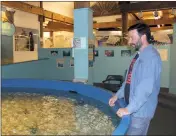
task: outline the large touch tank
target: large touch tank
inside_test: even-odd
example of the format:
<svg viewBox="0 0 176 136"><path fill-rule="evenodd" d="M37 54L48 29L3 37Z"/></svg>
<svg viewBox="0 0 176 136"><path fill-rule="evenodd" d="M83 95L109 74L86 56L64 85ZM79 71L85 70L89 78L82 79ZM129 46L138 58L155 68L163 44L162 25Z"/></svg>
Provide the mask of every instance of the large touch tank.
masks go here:
<svg viewBox="0 0 176 136"><path fill-rule="evenodd" d="M77 83L62 81L41 80L21 79L2 79L2 134L19 135L64 135L104 135L124 135L128 127L129 121L129 115L119 119L115 113L120 106L124 107L123 100L117 102L115 107L112 108L108 106L108 101L112 94L100 88L98 88L88 85Z"/></svg>

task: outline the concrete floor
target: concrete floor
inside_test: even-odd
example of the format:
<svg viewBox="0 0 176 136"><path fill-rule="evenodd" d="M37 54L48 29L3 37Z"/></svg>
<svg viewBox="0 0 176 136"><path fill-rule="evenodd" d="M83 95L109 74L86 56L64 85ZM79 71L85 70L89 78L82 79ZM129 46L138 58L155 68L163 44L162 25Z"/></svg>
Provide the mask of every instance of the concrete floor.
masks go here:
<svg viewBox="0 0 176 136"><path fill-rule="evenodd" d="M152 121L151 122L148 133L148 135L176 135L176 110L171 109L167 107L165 107L160 104L159 104L156 111L155 115Z"/></svg>

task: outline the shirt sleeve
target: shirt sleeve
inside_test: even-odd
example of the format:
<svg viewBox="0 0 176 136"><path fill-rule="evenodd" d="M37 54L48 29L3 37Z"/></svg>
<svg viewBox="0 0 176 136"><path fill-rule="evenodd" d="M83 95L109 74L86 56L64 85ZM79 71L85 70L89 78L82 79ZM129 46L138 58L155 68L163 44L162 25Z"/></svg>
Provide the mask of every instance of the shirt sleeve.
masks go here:
<svg viewBox="0 0 176 136"><path fill-rule="evenodd" d="M130 95L131 99L130 102L126 108L127 108L130 114L136 112L148 99L148 98L152 93L156 79L158 79L160 77L161 69L161 64L159 60L157 59L151 59L153 60L149 60L142 62L141 67L141 79L142 79L138 85L135 89L134 93L131 97Z"/></svg>
<svg viewBox="0 0 176 136"><path fill-rule="evenodd" d="M125 84L125 80L122 85L115 95L119 98L118 99L124 98L124 92Z"/></svg>

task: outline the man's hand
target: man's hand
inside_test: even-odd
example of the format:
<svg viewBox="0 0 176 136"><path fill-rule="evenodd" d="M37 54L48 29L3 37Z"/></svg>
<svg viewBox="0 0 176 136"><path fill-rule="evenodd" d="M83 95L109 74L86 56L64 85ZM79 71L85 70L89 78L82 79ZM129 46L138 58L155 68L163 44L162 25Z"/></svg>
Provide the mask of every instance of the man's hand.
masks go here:
<svg viewBox="0 0 176 136"><path fill-rule="evenodd" d="M125 115L129 115L131 113L129 113L127 108L120 108L116 113L119 117L123 117Z"/></svg>
<svg viewBox="0 0 176 136"><path fill-rule="evenodd" d="M117 96L115 94L114 96L110 98L109 103L109 104L111 107L116 105L114 104L117 100Z"/></svg>

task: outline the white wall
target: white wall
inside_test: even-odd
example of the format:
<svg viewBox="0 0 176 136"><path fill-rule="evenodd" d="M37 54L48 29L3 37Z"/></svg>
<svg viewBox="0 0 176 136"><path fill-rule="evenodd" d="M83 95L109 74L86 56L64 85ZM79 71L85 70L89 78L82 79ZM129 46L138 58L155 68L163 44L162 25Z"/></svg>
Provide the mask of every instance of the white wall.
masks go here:
<svg viewBox="0 0 176 136"><path fill-rule="evenodd" d="M38 29L39 32L40 29L40 25L38 20L38 16L34 14L32 14L18 10L14 10L16 11L14 15L14 23L16 27L21 27L34 29ZM20 62L32 60L37 60L38 58L38 54L37 49L38 51L38 45L35 45L35 51L15 51L15 44L14 45L13 43L13 48L14 62ZM29 2L27 3L32 4L36 6L37 4L37 2ZM15 39L14 38L14 43L15 43Z"/></svg>
<svg viewBox="0 0 176 136"><path fill-rule="evenodd" d="M50 11L61 14L62 15L73 18L73 12L74 6L74 2L43 2L43 8Z"/></svg>
<svg viewBox="0 0 176 136"><path fill-rule="evenodd" d="M53 38L52 36L53 40L53 44L52 41L50 39L50 33L48 32L44 32L44 48L71 48L73 36L73 32L59 31L55 32L53 32Z"/></svg>
<svg viewBox="0 0 176 136"><path fill-rule="evenodd" d="M122 31L97 31L95 34L95 36L103 36L116 35L121 36L122 35Z"/></svg>
<svg viewBox="0 0 176 136"><path fill-rule="evenodd" d="M18 10L14 10L16 11L14 15L14 22L15 26L34 29L39 29L40 27L39 21L38 20L38 16L34 14L29 13Z"/></svg>
<svg viewBox="0 0 176 136"><path fill-rule="evenodd" d="M71 44L73 36L73 32L59 31L61 32L55 32L53 33L53 37L54 47L57 48L71 48Z"/></svg>

